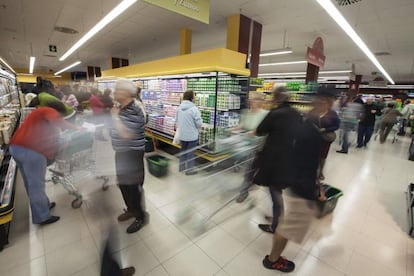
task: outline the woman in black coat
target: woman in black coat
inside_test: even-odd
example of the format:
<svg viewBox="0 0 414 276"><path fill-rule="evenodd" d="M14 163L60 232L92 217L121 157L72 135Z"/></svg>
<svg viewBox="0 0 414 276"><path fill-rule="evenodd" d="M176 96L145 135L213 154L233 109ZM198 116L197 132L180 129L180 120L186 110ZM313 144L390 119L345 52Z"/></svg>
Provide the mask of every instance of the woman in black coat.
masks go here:
<svg viewBox="0 0 414 276"><path fill-rule="evenodd" d="M294 185L296 178L295 153L294 144L296 132L302 122L302 118L298 111L291 107L287 101L288 99L285 87L280 87L275 92L274 97L277 107L271 110L255 131L258 136L267 136L263 149L258 160L258 170L253 183L265 186L269 186L269 188L273 203L273 218L272 225L266 224L259 224L259 228L266 232L274 233L278 223L278 219L281 213L281 206L283 206L282 197L282 189Z"/></svg>

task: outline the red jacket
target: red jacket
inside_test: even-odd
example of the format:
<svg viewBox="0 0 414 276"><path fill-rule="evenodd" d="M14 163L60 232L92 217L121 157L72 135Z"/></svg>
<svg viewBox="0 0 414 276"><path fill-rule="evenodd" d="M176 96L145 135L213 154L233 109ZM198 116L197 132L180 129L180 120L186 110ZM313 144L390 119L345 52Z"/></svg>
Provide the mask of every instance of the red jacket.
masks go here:
<svg viewBox="0 0 414 276"><path fill-rule="evenodd" d="M105 107L104 105L98 96L94 95L92 95L89 100L90 105L94 114L100 114L104 113Z"/></svg>
<svg viewBox="0 0 414 276"><path fill-rule="evenodd" d="M20 146L34 151L44 156L50 160L54 160L58 147L58 137L60 128L73 128L73 126L65 121L62 116L55 109L48 107L39 107L30 113L17 130L10 141L10 145Z"/></svg>

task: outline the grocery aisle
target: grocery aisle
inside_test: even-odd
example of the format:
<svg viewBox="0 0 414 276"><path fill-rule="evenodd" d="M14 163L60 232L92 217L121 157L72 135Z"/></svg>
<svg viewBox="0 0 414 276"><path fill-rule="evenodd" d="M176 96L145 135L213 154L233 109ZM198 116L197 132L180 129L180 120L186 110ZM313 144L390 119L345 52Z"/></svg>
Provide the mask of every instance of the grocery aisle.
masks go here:
<svg viewBox="0 0 414 276"><path fill-rule="evenodd" d="M104 193L100 188L100 182L92 178L85 178L77 185L86 197L81 209L74 210L69 206L72 199L61 187L49 183L47 190L51 199L58 203L54 213L61 216L60 222L43 227L34 226L21 217L12 224L11 244L0 255L0 275L78 275L99 275L99 257L102 241L106 235L108 222L115 226L119 242L115 249L117 257L122 260L123 266L134 265L137 271L136 275L247 275L280 275L276 272L263 269L261 262L270 249L272 236L258 230L257 223L264 223L263 214L270 212L270 200L265 190L260 188L254 190L250 195L257 199L258 207L249 211L244 204L232 204L210 222L204 234L195 235L192 221L180 226L174 214L186 203L182 200L196 189L186 181L192 178L177 173L177 161L172 162L170 176L159 180L147 173L145 183L147 199L147 208L151 215L151 222L136 234L126 235L125 230L129 223L116 223L116 217L122 210L122 197L114 184L113 155L109 142L99 142L99 164L111 178L111 187ZM332 146L326 169L327 182L342 189L345 195L341 198L333 216L325 217L313 228L307 240L301 245L289 244L286 256L293 259L297 265L296 271L288 275L339 275L414 276L414 241L406 235L405 191L409 182L414 182L413 162L407 161L408 137L393 144L389 140L384 146L373 140L367 149L352 149L348 155L336 154L336 147ZM196 218L202 219L226 198L214 196L192 204L192 210ZM236 182L241 176L232 172ZM15 213L23 212L20 205Z"/></svg>

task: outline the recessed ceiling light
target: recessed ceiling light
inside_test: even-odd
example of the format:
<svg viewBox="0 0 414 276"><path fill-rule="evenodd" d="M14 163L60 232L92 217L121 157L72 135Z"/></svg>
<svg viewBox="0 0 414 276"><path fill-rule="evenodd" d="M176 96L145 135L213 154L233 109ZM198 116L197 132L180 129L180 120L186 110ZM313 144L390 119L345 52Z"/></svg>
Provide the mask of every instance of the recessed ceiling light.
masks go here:
<svg viewBox="0 0 414 276"><path fill-rule="evenodd" d="M56 31L67 34L77 34L78 32L78 31L72 28L59 26L55 26L54 29Z"/></svg>
<svg viewBox="0 0 414 276"><path fill-rule="evenodd" d="M290 54L294 52L289 48L286 48L282 49L274 50L264 51L260 53L260 57L262 57L278 55Z"/></svg>
<svg viewBox="0 0 414 276"><path fill-rule="evenodd" d="M29 69L29 73L32 74L33 74L34 66L36 58L37 57L31 56L30 58Z"/></svg>

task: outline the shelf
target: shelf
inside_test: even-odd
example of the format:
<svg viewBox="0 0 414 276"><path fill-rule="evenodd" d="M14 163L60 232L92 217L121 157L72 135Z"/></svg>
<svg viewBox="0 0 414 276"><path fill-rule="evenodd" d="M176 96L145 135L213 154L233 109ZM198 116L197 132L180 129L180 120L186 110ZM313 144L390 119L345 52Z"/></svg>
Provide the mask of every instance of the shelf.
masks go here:
<svg viewBox="0 0 414 276"><path fill-rule="evenodd" d="M290 100L287 102L294 103L299 103L306 104L310 104L313 102L311 101L306 101L294 100Z"/></svg>
<svg viewBox="0 0 414 276"><path fill-rule="evenodd" d="M253 84L249 84L249 87L261 87L259 88L263 87L263 85L259 85L255 84L257 85Z"/></svg>
<svg viewBox="0 0 414 276"><path fill-rule="evenodd" d="M229 111L236 110L240 110L240 108L232 108L228 109L222 108L217 108L217 111ZM200 109L209 110L213 110L213 112L215 108L214 107L210 107L196 106Z"/></svg>
<svg viewBox="0 0 414 276"><path fill-rule="evenodd" d="M316 92L312 92L300 91L289 91L290 94L305 94L316 95Z"/></svg>

